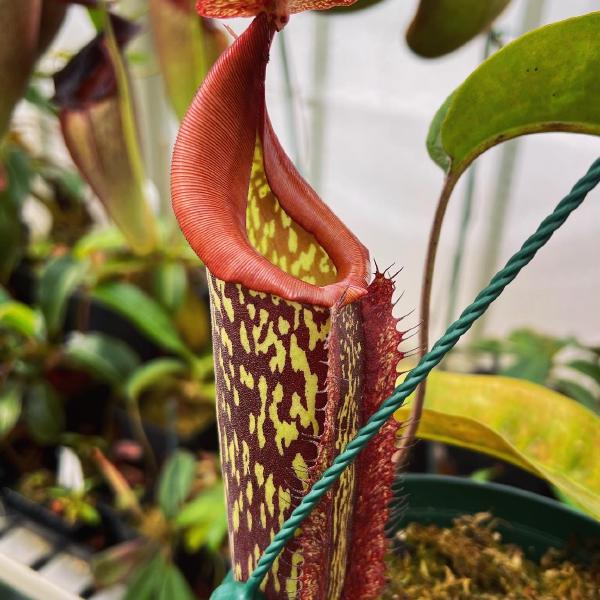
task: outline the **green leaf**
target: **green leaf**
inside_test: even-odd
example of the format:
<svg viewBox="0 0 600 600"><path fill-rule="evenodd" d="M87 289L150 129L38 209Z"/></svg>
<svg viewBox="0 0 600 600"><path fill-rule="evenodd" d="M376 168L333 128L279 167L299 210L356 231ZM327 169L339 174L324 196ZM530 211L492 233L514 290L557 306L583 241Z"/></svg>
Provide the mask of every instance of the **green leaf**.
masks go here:
<svg viewBox="0 0 600 600"><path fill-rule="evenodd" d="M596 362L591 362L583 360L575 360L566 364L565 366L580 372L594 380L595 382L600 383L600 365Z"/></svg>
<svg viewBox="0 0 600 600"><path fill-rule="evenodd" d="M21 390L16 384L5 384L0 391L0 439L7 435L13 428L17 422L21 413Z"/></svg>
<svg viewBox="0 0 600 600"><path fill-rule="evenodd" d="M441 137L441 128L453 99L454 94L451 94L445 101L435 115L430 125L426 140L426 146L429 154L433 161L445 171L449 170L450 164L450 160L442 144Z"/></svg>
<svg viewBox="0 0 600 600"><path fill-rule="evenodd" d="M575 382L563 379L559 379L556 383L557 390L573 399L595 413L600 416L600 400L584 387Z"/></svg>
<svg viewBox="0 0 600 600"><path fill-rule="evenodd" d="M406 34L406 39L409 46L415 53L427 58L435 58L451 52L463 45L488 28L491 24L502 12L510 2L510 0L431 0L421 0L416 14Z"/></svg>
<svg viewBox="0 0 600 600"><path fill-rule="evenodd" d="M0 190L0 281L6 281L24 253L26 242L26 230L21 218L21 207L30 190L30 183L32 176L32 171L29 157L21 150L10 145L3 153L3 164L0 168L4 170L7 181L6 189Z"/></svg>
<svg viewBox="0 0 600 600"><path fill-rule="evenodd" d="M128 283L120 282L109 282L101 285L94 290L93 297L129 320L134 324L151 339L158 344L167 349L184 356L189 356L190 352L181 339L174 325L169 316L159 304L138 288Z"/></svg>
<svg viewBox="0 0 600 600"><path fill-rule="evenodd" d="M167 378L183 373L188 369L187 365L178 359L170 358L159 358L146 363L132 372L125 384L126 395L130 400L137 401L141 394L147 389Z"/></svg>
<svg viewBox="0 0 600 600"><path fill-rule="evenodd" d="M220 481L217 485L203 492L184 506L174 519L175 528L186 530L184 537L188 551L193 552L204 546L216 551L220 548L227 533L227 514L225 505L223 485Z"/></svg>
<svg viewBox="0 0 600 600"><path fill-rule="evenodd" d="M55 105L36 87L30 84L27 89L24 97L29 103L54 117L57 115L57 110Z"/></svg>
<svg viewBox="0 0 600 600"><path fill-rule="evenodd" d="M192 454L188 452L180 450L176 450L164 465L159 480L157 493L159 506L167 519L173 518L185 501L190 492L194 481L196 470L196 463Z"/></svg>
<svg viewBox="0 0 600 600"><path fill-rule="evenodd" d="M196 597L189 586L179 569L173 564L168 564L164 576L163 582L158 600L195 600Z"/></svg>
<svg viewBox="0 0 600 600"><path fill-rule="evenodd" d="M94 230L81 237L73 248L73 256L80 260L88 257L95 252L112 252L123 251L127 246L124 236L117 228L113 227Z"/></svg>
<svg viewBox="0 0 600 600"><path fill-rule="evenodd" d="M550 482L583 508L589 514L600 520L600 462L595 458L600 436L600 418L574 401L560 394L530 382L495 376L467 375L434 371L428 378L424 412L417 435L422 438L448 443L491 455L528 470ZM405 407L396 413L397 420L405 422L411 411Z"/></svg>
<svg viewBox="0 0 600 600"><path fill-rule="evenodd" d="M42 444L51 444L56 442L59 438L64 428L64 412L62 402L55 392L47 385L43 383L35 383L30 386L27 394L24 414L30 435L38 442Z"/></svg>
<svg viewBox="0 0 600 600"><path fill-rule="evenodd" d="M45 318L48 331L51 336L59 332L63 325L69 298L84 278L85 272L85 264L76 261L68 255L50 260L43 269L38 285L38 303Z"/></svg>
<svg viewBox="0 0 600 600"><path fill-rule="evenodd" d="M600 135L600 103L589 100L600 96L600 79L597 74L600 57L600 11L542 27L524 35L497 52L480 65L453 94L442 122L438 136L447 158L443 162L437 154L433 159L442 166L450 163L450 172L457 178L477 156L496 144L521 135L549 131L562 131Z"/></svg>
<svg viewBox="0 0 600 600"><path fill-rule="evenodd" d="M170 314L174 314L180 308L183 303L187 289L188 283L186 269L180 262L163 262L154 270L153 279L154 296L160 303Z"/></svg>
<svg viewBox="0 0 600 600"><path fill-rule="evenodd" d="M136 575L128 587L124 600L158 600L163 585L163 581L167 573L168 566L162 554L158 553L153 559L137 571Z"/></svg>
<svg viewBox="0 0 600 600"><path fill-rule="evenodd" d="M15 331L26 337L41 339L45 336L45 327L43 318L40 312L22 303L14 301L10 301L0 304L0 329L4 328Z"/></svg>
<svg viewBox="0 0 600 600"><path fill-rule="evenodd" d="M120 386L139 365L139 358L135 353L125 342L101 333L82 333L76 332L70 337L65 346L63 355L66 362L91 374L98 379L115 386Z"/></svg>

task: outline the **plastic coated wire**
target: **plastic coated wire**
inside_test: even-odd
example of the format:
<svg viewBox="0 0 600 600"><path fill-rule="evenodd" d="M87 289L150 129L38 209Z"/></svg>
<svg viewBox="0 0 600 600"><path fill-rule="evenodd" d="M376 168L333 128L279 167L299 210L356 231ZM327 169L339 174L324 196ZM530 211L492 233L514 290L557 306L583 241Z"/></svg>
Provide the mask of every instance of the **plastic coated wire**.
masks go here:
<svg viewBox="0 0 600 600"><path fill-rule="evenodd" d="M543 221L533 235L529 237L522 247L492 279L488 286L481 291L474 301L448 329L390 396L359 431L343 452L338 456L297 506L263 553L255 569L244 586L249 598L256 593L263 579L271 568L277 556L321 498L332 486L344 471L356 458L358 454L375 435L387 420L454 346L473 324L501 294L504 289L532 259L540 248L545 245L552 235L566 220L572 211L579 207L587 195L600 181L600 157L593 164L584 177L579 180L571 191Z"/></svg>

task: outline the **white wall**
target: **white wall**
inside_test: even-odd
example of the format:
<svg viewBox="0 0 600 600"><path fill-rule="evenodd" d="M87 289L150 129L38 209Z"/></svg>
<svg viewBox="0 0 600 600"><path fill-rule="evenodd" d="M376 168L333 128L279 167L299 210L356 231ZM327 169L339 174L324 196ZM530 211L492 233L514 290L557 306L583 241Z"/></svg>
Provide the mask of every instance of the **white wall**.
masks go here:
<svg viewBox="0 0 600 600"><path fill-rule="evenodd" d="M424 143L429 121L443 100L478 65L484 44L481 37L446 58L428 61L412 55L402 37L418 2L386 0L378 6L355 15L338 17L303 14L293 17L285 32L291 60L302 142L303 164L308 164L311 153L309 130L315 98L313 91L314 38L317 19L329 19L329 67L322 98L325 106L324 146L320 194L371 250L380 265L404 265L398 287L407 291L397 310L407 312L418 305L419 288L427 235L443 175L426 154ZM600 343L600 316L597 309L600 286L600 191L596 191L494 306L488 324L490 333L501 334L517 326L528 325L553 334L574 334L590 342ZM600 139L566 134L544 134L523 140L509 211L509 223L502 249L502 260L507 260L600 153ZM480 160L472 228L469 233L465 279L459 299L460 310L478 292L479 264L497 164L498 150L493 150ZM435 333L441 333L451 257L458 230L462 193L459 186L450 205L440 248L434 298L436 321ZM268 81L269 105L277 130L287 148L290 144L280 53L275 41ZM543 22L550 22L599 9L595 0L545 0ZM510 36L517 32L526 0L515 0L496 26ZM72 16L58 43L76 47L86 33L81 12ZM244 20L235 20L229 24L239 33L247 25Z"/></svg>

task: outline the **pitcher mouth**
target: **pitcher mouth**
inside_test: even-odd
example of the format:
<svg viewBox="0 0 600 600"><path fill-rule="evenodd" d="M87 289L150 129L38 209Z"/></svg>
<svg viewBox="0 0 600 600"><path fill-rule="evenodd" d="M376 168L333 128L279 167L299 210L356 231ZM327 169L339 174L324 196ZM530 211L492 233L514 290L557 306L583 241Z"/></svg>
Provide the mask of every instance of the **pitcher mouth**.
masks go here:
<svg viewBox="0 0 600 600"><path fill-rule="evenodd" d="M370 272L368 251L361 243L321 200L313 189L305 182L283 150L272 128L265 105L265 78L270 46L277 27L266 14L260 14L215 65L193 102L182 124L174 150L172 169L172 194L174 210L184 234L192 247L212 274L223 281L239 283L250 289L273 294L288 300L328 307L352 302L365 295ZM249 198L257 151L262 159L262 167L267 190L288 229L279 229L275 235L289 234L289 228L316 247L303 255L304 276L298 274L283 260L277 261L277 252L263 253L252 243L247 218ZM321 274L316 256L321 256Z"/></svg>

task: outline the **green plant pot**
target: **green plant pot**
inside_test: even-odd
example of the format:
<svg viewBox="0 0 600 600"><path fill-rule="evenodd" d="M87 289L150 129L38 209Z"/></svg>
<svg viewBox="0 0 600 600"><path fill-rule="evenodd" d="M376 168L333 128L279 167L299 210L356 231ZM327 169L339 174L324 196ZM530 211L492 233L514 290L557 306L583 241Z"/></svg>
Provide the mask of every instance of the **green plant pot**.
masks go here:
<svg viewBox="0 0 600 600"><path fill-rule="evenodd" d="M447 527L452 524L452 520L458 516L480 512L491 512L499 521L498 531L502 534L503 541L520 545L530 559L538 560L550 547L559 548L572 543L574 549L581 548L581 559L585 558L585 549L579 544L589 540L600 540L600 523L583 514L553 500L514 488L498 484L477 482L469 479L436 475L408 474L403 477L403 490L397 495L408 495L408 508L397 524L398 531L411 522Z"/></svg>

